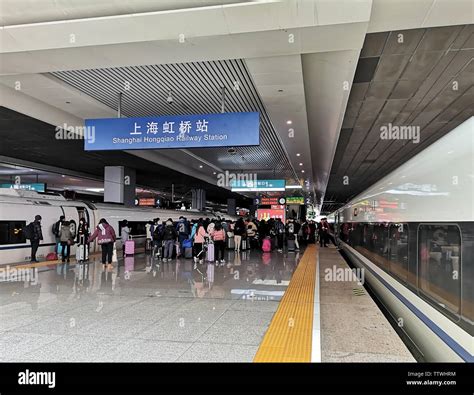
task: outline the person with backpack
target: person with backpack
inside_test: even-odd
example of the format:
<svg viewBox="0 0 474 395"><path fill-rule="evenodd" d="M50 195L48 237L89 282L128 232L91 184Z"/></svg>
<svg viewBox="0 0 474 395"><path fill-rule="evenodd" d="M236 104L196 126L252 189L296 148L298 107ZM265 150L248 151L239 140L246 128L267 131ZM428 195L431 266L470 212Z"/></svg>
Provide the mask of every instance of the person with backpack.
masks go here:
<svg viewBox="0 0 474 395"><path fill-rule="evenodd" d="M163 244L163 234L164 226L156 221L155 222L153 229L152 238L153 236L153 254L158 257L161 257L161 253Z"/></svg>
<svg viewBox="0 0 474 395"><path fill-rule="evenodd" d="M73 243L73 235L70 228L70 222L68 221L63 221L61 225L61 227L59 235L61 247L61 251L62 261L63 263L67 261L68 264L70 261L70 247Z"/></svg>
<svg viewBox="0 0 474 395"><path fill-rule="evenodd" d="M177 237L177 233L174 226L173 225L172 219L171 218L166 221L166 225L164 229L163 237L164 243L164 247L163 262L165 262L172 259L173 250L175 241Z"/></svg>
<svg viewBox="0 0 474 395"><path fill-rule="evenodd" d="M281 218L277 218L274 224L274 227L275 233L277 237L278 248L278 252L282 252L283 250L283 239L285 230L285 226L282 221Z"/></svg>
<svg viewBox="0 0 474 395"><path fill-rule="evenodd" d="M226 234L220 222L217 222L211 234L211 236L214 242L215 248L217 252L216 259L215 261L216 265L220 263L222 267L225 263L224 255L225 251L225 242Z"/></svg>
<svg viewBox="0 0 474 395"><path fill-rule="evenodd" d="M62 215L58 218L60 219L53 224L52 231L55 237L55 246L54 250L58 255L59 251L57 250L59 250L58 246L60 242L60 232L62 224L65 220L65 216L63 215Z"/></svg>
<svg viewBox="0 0 474 395"><path fill-rule="evenodd" d="M25 238L30 240L31 248L31 262L40 262L36 258L36 253L39 247L40 243L43 239L41 224L42 217L40 215L36 215L34 221L27 225L24 231Z"/></svg>
<svg viewBox="0 0 474 395"><path fill-rule="evenodd" d="M95 230L88 240L89 244L91 242L96 238L98 239L98 243L101 247L102 251L102 264L105 265L106 261L110 264L112 263L112 259L114 247L114 243L116 240L116 235L114 230L112 226L107 223L106 219L102 218L97 226Z"/></svg>
<svg viewBox="0 0 474 395"><path fill-rule="evenodd" d="M201 264L202 263L204 258L203 255L204 255L203 250L205 239L208 235L205 230L204 226L202 222L198 222L196 226L196 230L194 234L194 260L196 264L198 260Z"/></svg>
<svg viewBox="0 0 474 395"><path fill-rule="evenodd" d="M181 247L182 248L184 248L182 244L184 240L188 239L189 233L187 219L182 216L180 216L176 228L178 236L178 241Z"/></svg>

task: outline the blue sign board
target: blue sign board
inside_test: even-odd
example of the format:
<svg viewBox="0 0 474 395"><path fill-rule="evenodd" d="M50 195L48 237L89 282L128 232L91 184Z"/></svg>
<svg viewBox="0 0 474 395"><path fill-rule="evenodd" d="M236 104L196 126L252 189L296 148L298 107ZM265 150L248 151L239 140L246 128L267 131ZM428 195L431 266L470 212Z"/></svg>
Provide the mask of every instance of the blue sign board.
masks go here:
<svg viewBox="0 0 474 395"><path fill-rule="evenodd" d="M259 112L247 112L245 113L229 113L169 116L162 116L138 118L124 118L86 119L85 124L88 138L85 139L85 151L103 150L163 149L168 148L197 148L231 146L248 146L259 145Z"/></svg>
<svg viewBox="0 0 474 395"><path fill-rule="evenodd" d="M231 191L240 192L245 192L268 191L285 191L286 184L285 180L232 180L230 183Z"/></svg>
<svg viewBox="0 0 474 395"><path fill-rule="evenodd" d="M40 192L45 192L45 184L43 183L38 183L20 184L16 184L10 183L12 184L0 184L0 188L18 189L21 190L28 190Z"/></svg>

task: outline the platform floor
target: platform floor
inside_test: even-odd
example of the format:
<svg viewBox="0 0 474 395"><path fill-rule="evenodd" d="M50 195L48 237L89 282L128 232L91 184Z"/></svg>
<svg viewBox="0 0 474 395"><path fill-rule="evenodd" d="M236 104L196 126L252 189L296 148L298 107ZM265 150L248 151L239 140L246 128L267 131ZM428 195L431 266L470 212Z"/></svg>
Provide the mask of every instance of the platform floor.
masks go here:
<svg viewBox="0 0 474 395"><path fill-rule="evenodd" d="M263 254L259 251L226 252L226 266L205 265L195 270L192 260L176 259L166 264L142 253L104 268L95 255L88 264L59 264L47 262L10 268L9 277L0 283L0 361L27 361L48 362L52 361L157 362L382 362L415 361L395 331L372 299L356 280L338 277L337 270L350 269L335 247L321 248L311 244L305 251Z"/></svg>
<svg viewBox="0 0 474 395"><path fill-rule="evenodd" d="M262 259L262 252L256 251L235 253L227 250L226 266L203 265L200 273L194 269L191 260L180 259L158 265L156 260L142 254L122 260L105 269L95 256L89 264L52 264L47 262L29 266L21 266L16 279L10 267L10 281L0 281L0 361L159 361L239 362L252 361L302 254L273 252Z"/></svg>
<svg viewBox="0 0 474 395"><path fill-rule="evenodd" d="M351 279L347 276L341 281L342 270L350 269L347 263L341 256L334 246L319 249L320 318L321 330L321 362L416 362L412 355L371 297L358 282L356 279Z"/></svg>

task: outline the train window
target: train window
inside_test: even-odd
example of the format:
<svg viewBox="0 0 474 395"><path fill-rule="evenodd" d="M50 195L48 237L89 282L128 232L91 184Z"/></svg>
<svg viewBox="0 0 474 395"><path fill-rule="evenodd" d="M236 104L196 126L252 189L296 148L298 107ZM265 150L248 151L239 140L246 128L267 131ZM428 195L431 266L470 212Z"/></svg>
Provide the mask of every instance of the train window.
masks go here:
<svg viewBox="0 0 474 395"><path fill-rule="evenodd" d="M391 224L389 230L389 249L390 271L392 274L406 282L408 275L408 225L400 223L401 224Z"/></svg>
<svg viewBox="0 0 474 395"><path fill-rule="evenodd" d="M419 288L428 296L433 299L439 304L455 313L460 313L461 255L461 238L459 228L454 225L420 224L418 231L418 251L419 263L418 276Z"/></svg>
<svg viewBox="0 0 474 395"><path fill-rule="evenodd" d="M26 221L0 221L0 245L15 244L22 244L26 242L26 240L23 234L22 229L26 227Z"/></svg>
<svg viewBox="0 0 474 395"><path fill-rule="evenodd" d="M146 229L145 227L147 222L145 221L128 221L128 226L130 229L130 234L133 236L137 236L142 235L140 236L146 235ZM119 236L121 236L121 230L123 226L123 221L119 221Z"/></svg>

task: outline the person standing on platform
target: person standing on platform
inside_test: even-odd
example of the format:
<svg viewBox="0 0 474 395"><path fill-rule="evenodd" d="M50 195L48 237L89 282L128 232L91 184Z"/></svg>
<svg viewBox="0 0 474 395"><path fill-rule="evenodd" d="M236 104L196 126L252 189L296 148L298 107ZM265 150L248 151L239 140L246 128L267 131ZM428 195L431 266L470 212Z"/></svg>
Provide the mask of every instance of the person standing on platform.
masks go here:
<svg viewBox="0 0 474 395"><path fill-rule="evenodd" d="M27 238L31 239L30 240L31 246L31 262L39 262L36 258L36 253L39 247L40 243L43 239L41 223L42 218L40 215L36 215L34 221L27 226L30 230Z"/></svg>
<svg viewBox="0 0 474 395"><path fill-rule="evenodd" d="M67 261L68 264L70 261L70 249L71 245L73 242L73 235L70 228L70 222L68 221L63 221L61 227L59 235L61 246L61 251L62 261L63 263Z"/></svg>
<svg viewBox="0 0 474 395"><path fill-rule="evenodd" d="M131 231L131 230L128 224L128 220L123 220L122 223L121 232L122 250L124 258L125 256L125 245L126 241L130 239Z"/></svg>
<svg viewBox="0 0 474 395"><path fill-rule="evenodd" d="M164 229L163 239L164 241L164 251L163 262L165 262L172 259L174 245L177 237L177 233L175 229L171 218L166 221L166 225Z"/></svg>
<svg viewBox="0 0 474 395"><path fill-rule="evenodd" d="M234 226L234 232L235 250L236 252L240 252L242 236L246 234L246 230L244 222L242 218L239 218L236 222Z"/></svg>
<svg viewBox="0 0 474 395"><path fill-rule="evenodd" d="M84 258L81 260L85 261L88 260L89 248L87 241L90 233L89 226L89 225L84 217L79 220L78 230L77 233L77 237L76 241L78 245L77 246L78 249L83 249L83 253L80 255Z"/></svg>
<svg viewBox="0 0 474 395"><path fill-rule="evenodd" d="M116 235L113 227L109 225L106 219L102 218L93 233L89 238L88 242L92 242L96 238L98 239L98 243L101 247L102 251L102 264L105 265L106 263L111 264L112 260L114 245L115 240L116 242Z"/></svg>

